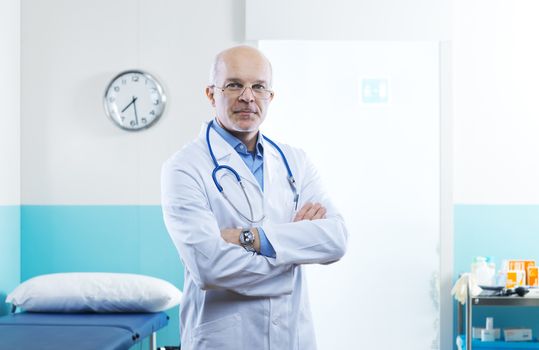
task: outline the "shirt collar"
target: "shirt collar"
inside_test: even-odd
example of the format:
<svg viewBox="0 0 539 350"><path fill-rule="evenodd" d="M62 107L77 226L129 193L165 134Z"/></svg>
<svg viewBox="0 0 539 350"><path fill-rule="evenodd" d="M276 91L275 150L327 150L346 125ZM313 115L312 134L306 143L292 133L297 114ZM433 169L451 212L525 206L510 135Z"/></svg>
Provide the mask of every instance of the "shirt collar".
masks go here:
<svg viewBox="0 0 539 350"><path fill-rule="evenodd" d="M239 153L244 154L251 154L247 150L247 148L245 144L226 130L220 126L215 118L212 124L212 128L231 146ZM256 152L256 156L263 157L263 146L261 140L261 134L262 133L258 132L257 139L256 148L255 146Z"/></svg>

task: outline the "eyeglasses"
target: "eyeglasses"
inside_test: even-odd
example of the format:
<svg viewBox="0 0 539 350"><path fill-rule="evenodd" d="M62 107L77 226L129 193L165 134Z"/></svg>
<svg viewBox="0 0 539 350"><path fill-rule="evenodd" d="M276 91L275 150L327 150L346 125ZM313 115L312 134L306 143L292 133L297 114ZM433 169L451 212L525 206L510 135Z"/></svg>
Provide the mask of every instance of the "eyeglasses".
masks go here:
<svg viewBox="0 0 539 350"><path fill-rule="evenodd" d="M223 88L215 85L211 85L210 87L219 89L228 96L236 98L240 96L245 92L247 88L250 88L254 97L261 100L266 100L270 99L273 95L273 91L267 89L261 84L256 84L249 86L243 86L242 84L235 82L226 84Z"/></svg>

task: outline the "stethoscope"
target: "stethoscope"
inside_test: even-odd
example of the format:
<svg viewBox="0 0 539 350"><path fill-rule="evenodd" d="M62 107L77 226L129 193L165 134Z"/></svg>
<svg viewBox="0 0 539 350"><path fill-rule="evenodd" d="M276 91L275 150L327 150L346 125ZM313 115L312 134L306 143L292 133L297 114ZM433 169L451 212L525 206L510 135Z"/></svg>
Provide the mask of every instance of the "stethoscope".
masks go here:
<svg viewBox="0 0 539 350"><path fill-rule="evenodd" d="M212 175L213 180L218 190L237 213L245 220L253 224L261 222L266 217L263 213L261 218L255 219L251 202L246 192L244 183L242 181L240 176L236 170L227 165L220 165L217 161L212 149L209 136L211 127L212 127L214 120L211 120L207 126L206 135L206 140L209 152L215 166ZM250 218L244 215L230 200L223 190L223 188L217 179L217 172L220 170L230 171L235 177L243 193L248 205L250 213ZM264 135L262 135L264 139L270 143L280 154L282 158L288 174L287 178L294 196L295 211L297 209L299 198L299 193L297 192L296 183L286 157L283 152L277 144Z"/></svg>

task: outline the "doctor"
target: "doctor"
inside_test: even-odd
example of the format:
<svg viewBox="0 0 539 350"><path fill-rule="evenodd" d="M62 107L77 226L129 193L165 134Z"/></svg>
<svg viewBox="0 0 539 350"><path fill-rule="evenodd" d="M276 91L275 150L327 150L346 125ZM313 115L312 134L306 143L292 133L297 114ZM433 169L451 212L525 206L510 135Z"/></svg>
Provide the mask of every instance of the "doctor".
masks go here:
<svg viewBox="0 0 539 350"><path fill-rule="evenodd" d="M210 74L210 84L206 89L206 94L215 111L215 118L202 126L200 136L171 157L164 165L162 171L162 207L166 226L184 265L184 291L180 317L182 350L205 349L310 350L316 347L303 264L330 264L340 259L346 251L347 231L343 220L322 186L318 173L302 150L268 139L259 130L275 93L271 90L272 70L270 63L259 50L246 46L237 46L221 52L216 58Z"/></svg>

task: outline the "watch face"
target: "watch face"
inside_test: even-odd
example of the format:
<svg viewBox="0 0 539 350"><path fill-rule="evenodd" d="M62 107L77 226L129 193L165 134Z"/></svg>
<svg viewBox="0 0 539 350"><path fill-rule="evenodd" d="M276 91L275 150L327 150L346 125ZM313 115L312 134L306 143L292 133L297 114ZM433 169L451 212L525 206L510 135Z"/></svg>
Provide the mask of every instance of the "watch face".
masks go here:
<svg viewBox="0 0 539 350"><path fill-rule="evenodd" d="M241 235L240 238L240 243L245 244L250 244L254 243L254 234L249 230L244 230Z"/></svg>
<svg viewBox="0 0 539 350"><path fill-rule="evenodd" d="M243 229L245 230L242 230L239 238L240 242L240 243L243 247L245 249L250 252L256 252L256 251L253 245L254 244L255 238L254 234L248 229Z"/></svg>
<svg viewBox="0 0 539 350"><path fill-rule="evenodd" d="M131 70L120 73L109 84L105 92L104 103L106 113L115 124L124 130L135 131L147 128L157 121L163 113L166 101L166 97L160 84L154 77L147 73L135 70Z"/></svg>

